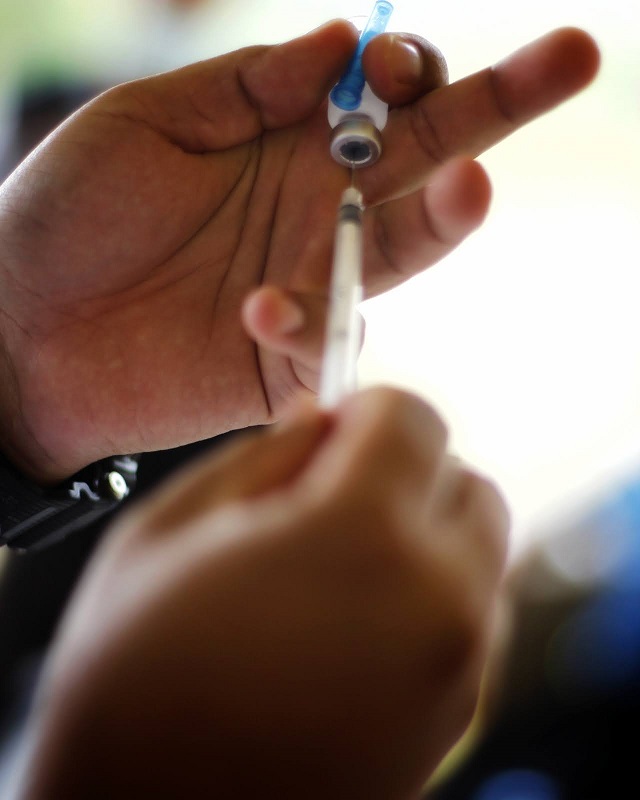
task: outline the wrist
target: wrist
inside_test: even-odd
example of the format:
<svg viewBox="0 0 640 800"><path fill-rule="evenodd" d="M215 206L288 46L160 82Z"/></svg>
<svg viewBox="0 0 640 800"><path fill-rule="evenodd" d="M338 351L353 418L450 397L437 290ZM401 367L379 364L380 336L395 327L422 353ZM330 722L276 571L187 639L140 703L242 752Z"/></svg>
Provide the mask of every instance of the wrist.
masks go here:
<svg viewBox="0 0 640 800"><path fill-rule="evenodd" d="M124 456L105 458L85 467L81 462L74 467L71 462L53 458L40 443L27 424L24 411L28 404L21 395L16 362L9 354L6 337L3 330L0 342L0 544L20 550L36 550L60 540L76 530L89 525L116 507L134 488L137 469L137 459ZM26 358L22 363L29 364L33 359ZM61 427L52 422L52 428Z"/></svg>
<svg viewBox="0 0 640 800"><path fill-rule="evenodd" d="M15 469L34 482L44 486L66 477L60 470L53 470L46 465L46 460L43 456L37 457L33 451L35 442L28 436L24 422L16 366L10 352L11 331L6 323L9 316L5 311L0 317L0 457L4 457Z"/></svg>
<svg viewBox="0 0 640 800"><path fill-rule="evenodd" d="M37 362L37 354L29 349L28 338L17 324L9 324L10 317L6 312L0 315L0 453L25 478L42 487L54 485L68 477L92 460L91 458L74 463L43 445L28 418L27 412L32 403L24 389L25 373L33 372L33 364ZM47 399L43 395L40 403L42 415ZM55 422L50 421L51 428L60 428Z"/></svg>

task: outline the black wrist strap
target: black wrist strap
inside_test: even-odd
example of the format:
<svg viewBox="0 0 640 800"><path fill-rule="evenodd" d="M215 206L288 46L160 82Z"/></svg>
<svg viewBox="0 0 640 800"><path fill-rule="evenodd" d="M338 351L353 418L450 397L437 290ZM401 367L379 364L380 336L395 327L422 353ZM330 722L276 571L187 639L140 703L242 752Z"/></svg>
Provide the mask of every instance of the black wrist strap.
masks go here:
<svg viewBox="0 0 640 800"><path fill-rule="evenodd" d="M62 539L74 531L91 523L118 506L131 492L135 486L138 461L137 456L115 456L92 464L57 486L46 489L31 482L19 473L9 461L0 455L0 544L19 550L39 550Z"/></svg>

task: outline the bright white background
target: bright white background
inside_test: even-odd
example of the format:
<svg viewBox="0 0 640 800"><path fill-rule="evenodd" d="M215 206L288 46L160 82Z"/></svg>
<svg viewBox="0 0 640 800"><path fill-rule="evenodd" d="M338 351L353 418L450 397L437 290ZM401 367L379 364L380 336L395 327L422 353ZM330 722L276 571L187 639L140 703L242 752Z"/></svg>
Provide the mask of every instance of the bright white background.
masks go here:
<svg viewBox="0 0 640 800"><path fill-rule="evenodd" d="M406 286L364 305L369 332L360 365L362 384L389 382L409 388L432 400L450 424L454 448L500 482L515 514L515 554L522 550L544 523L640 463L640 332L638 323L640 246L640 6L632 0L545 0L523 6L508 0L456 0L438 4L415 0L397 0L391 28L419 32L439 46L447 57L452 81L483 67L554 27L570 24L586 28L600 44L603 56L601 74L591 89L481 157L495 184L492 210L486 224L448 259ZM114 0L88 3L84 0L0 0L1 64L7 109L14 79L26 75L36 82L44 73L118 80L167 68L252 43L281 41L337 16L352 16L369 11L370 1L218 0L181 14L159 0Z"/></svg>

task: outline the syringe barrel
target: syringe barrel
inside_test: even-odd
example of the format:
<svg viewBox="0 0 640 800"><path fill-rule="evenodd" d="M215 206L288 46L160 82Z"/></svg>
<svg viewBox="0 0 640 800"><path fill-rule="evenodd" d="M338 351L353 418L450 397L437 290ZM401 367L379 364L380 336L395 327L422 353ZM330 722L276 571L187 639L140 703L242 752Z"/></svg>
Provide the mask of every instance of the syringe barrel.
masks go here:
<svg viewBox="0 0 640 800"><path fill-rule="evenodd" d="M332 408L348 393L356 389L357 363L362 337L362 321L357 308L362 299L362 263L363 253L362 234L363 200L361 192L350 186L343 193L338 215L330 291L330 302L326 328L324 352L320 378L319 401L321 408Z"/></svg>

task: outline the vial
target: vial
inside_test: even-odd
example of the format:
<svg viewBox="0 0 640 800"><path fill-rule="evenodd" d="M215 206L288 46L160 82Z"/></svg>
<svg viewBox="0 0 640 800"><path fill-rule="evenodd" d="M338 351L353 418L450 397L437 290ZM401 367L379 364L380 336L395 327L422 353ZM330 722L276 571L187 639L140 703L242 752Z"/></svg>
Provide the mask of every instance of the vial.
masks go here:
<svg viewBox="0 0 640 800"><path fill-rule="evenodd" d="M386 0L377 0L365 27L362 31L356 51L342 77L330 93L328 109L328 121L333 130L330 146L330 153L337 162L350 168L359 168L371 165L377 161L382 151L382 142L380 132L386 126L388 109L386 104L375 96L365 80L362 65L362 54L367 44L372 38L385 30L393 8L392 4Z"/></svg>

